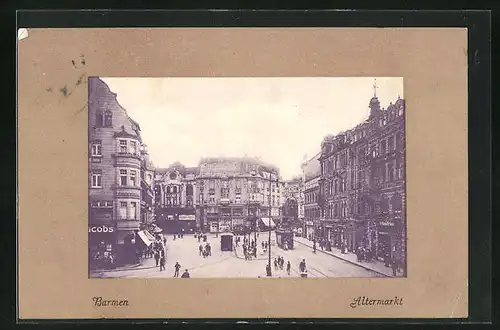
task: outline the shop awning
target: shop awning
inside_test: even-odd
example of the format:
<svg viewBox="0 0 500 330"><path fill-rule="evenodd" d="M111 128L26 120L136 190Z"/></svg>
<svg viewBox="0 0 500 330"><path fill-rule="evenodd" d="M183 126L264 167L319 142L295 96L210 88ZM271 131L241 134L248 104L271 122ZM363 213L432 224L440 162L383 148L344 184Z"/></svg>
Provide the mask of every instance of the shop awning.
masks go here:
<svg viewBox="0 0 500 330"><path fill-rule="evenodd" d="M270 218L261 218L262 223L263 222L265 226L270 227L274 227L276 226L272 219Z"/></svg>
<svg viewBox="0 0 500 330"><path fill-rule="evenodd" d="M150 234L145 231L140 231L137 233L140 238L144 243L145 245L149 247L153 242L155 240L150 240L149 237Z"/></svg>

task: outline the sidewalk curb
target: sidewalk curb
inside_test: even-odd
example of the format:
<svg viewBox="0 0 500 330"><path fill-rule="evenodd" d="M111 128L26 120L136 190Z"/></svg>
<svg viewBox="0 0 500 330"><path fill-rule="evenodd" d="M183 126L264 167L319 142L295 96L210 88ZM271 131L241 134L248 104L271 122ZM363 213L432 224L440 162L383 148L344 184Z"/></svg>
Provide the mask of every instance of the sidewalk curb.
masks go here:
<svg viewBox="0 0 500 330"><path fill-rule="evenodd" d="M323 253L334 257L347 262L354 265L358 266L367 270L371 271L389 278L398 278L393 276L385 274L373 269L355 262L349 260L341 257L334 254L329 253L326 251L320 250L316 250ZM294 239L294 241L305 246L312 248L313 247L309 245Z"/></svg>

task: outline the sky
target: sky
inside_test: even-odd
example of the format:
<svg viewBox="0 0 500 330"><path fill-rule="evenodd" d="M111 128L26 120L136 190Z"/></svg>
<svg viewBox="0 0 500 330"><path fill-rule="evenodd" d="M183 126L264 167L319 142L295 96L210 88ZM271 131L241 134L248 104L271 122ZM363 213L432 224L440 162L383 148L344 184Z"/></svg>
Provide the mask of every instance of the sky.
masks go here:
<svg viewBox="0 0 500 330"><path fill-rule="evenodd" d="M368 118L369 112L368 104L374 93L375 77L333 78L329 77L265 78L121 78L102 78L117 96L118 103L126 109L129 116L140 124L143 142L147 145L151 161L158 167L167 167L177 161L189 167L197 165L201 157L237 157L246 156L259 158L264 162L277 166L284 180L301 174L301 163L307 158L311 158L320 151L320 145L325 135L339 133L355 126ZM376 77L376 92L382 107L386 107L399 96L403 98L403 78L393 77Z"/></svg>

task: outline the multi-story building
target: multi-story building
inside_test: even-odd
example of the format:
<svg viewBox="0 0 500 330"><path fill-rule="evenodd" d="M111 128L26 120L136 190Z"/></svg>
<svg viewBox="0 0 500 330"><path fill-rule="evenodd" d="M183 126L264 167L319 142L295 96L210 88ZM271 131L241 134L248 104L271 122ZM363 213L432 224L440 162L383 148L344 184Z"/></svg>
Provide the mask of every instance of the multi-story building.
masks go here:
<svg viewBox="0 0 500 330"><path fill-rule="evenodd" d="M279 180L279 172L275 167L263 164L257 160L250 158L207 158L201 160L198 167L187 168L180 164L175 164L166 169L157 169L155 178L156 218L157 224L168 232L190 231L217 232L243 227L250 228L266 226L273 226L280 220L280 209L283 192L283 182Z"/></svg>
<svg viewBox="0 0 500 330"><path fill-rule="evenodd" d="M92 77L88 79L89 139L89 254L91 258L101 254L112 255L116 265L136 262L136 233L140 229L141 215L141 185L143 174L141 168L145 168L146 178L151 172L151 166L143 161L142 142L139 125L127 115L126 110L117 102L117 97L102 80L96 77Z"/></svg>
<svg viewBox="0 0 500 330"><path fill-rule="evenodd" d="M283 215L287 218L288 222L294 226L302 229L304 225L304 200L303 179L300 175L289 180L284 181L284 208Z"/></svg>
<svg viewBox="0 0 500 330"><path fill-rule="evenodd" d="M192 168L186 167L179 163L175 163L169 167L156 170L154 187L155 193L156 219L156 223L168 233L191 233L200 229L196 221L196 212L195 199L197 188L195 177L198 171L197 167Z"/></svg>
<svg viewBox="0 0 500 330"><path fill-rule="evenodd" d="M398 97L397 101L386 109L381 109L379 101L375 94L369 103L370 113L369 118L352 129L333 136L328 136L323 140L320 160L321 166L320 197L323 214L322 226L325 238L335 247L352 251L360 244L374 251L377 258L394 257L406 264L405 185L404 171L405 165L405 101Z"/></svg>
<svg viewBox="0 0 500 330"><path fill-rule="evenodd" d="M239 226L250 228L265 226L274 226L280 219L280 204L283 192L278 169L273 166L266 165L255 159L249 158L208 158L200 160L199 173L196 179L199 189L198 204L202 210L202 216L201 222L206 231L215 232L227 230Z"/></svg>
<svg viewBox="0 0 500 330"><path fill-rule="evenodd" d="M304 203L303 201L304 209L304 229L305 237L314 240L316 236L320 236L320 217L321 215L319 203L319 199L321 170L321 166L319 160L321 153L319 153L302 164L303 179Z"/></svg>
<svg viewBox="0 0 500 330"><path fill-rule="evenodd" d="M154 202L154 173L155 169L154 165L150 159L149 154L147 150L147 146L143 145L142 151L141 168L141 210L140 214L141 218L141 228L148 229L155 220L155 215L154 211L155 207Z"/></svg>

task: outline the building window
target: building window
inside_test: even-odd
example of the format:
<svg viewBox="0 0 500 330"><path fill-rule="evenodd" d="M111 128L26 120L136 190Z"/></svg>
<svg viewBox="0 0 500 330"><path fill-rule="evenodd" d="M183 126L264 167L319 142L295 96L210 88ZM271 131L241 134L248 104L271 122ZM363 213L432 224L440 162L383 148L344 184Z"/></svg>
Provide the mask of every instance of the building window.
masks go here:
<svg viewBox="0 0 500 330"><path fill-rule="evenodd" d="M193 186L191 185L187 185L186 188L186 195L189 196L193 196Z"/></svg>
<svg viewBox="0 0 500 330"><path fill-rule="evenodd" d="M215 189L214 188L210 188L209 191L209 195L215 195Z"/></svg>
<svg viewBox="0 0 500 330"><path fill-rule="evenodd" d="M137 143L134 141L130 141L130 150L131 148L130 152L135 155L137 154Z"/></svg>
<svg viewBox="0 0 500 330"><path fill-rule="evenodd" d="M176 173L172 172L169 177L171 178L169 179L175 180L177 177Z"/></svg>
<svg viewBox="0 0 500 330"><path fill-rule="evenodd" d="M391 152L394 150L394 137L389 137L388 140L388 151Z"/></svg>
<svg viewBox="0 0 500 330"><path fill-rule="evenodd" d="M137 172L134 170L130 170L130 180L131 186L137 186Z"/></svg>
<svg viewBox="0 0 500 330"><path fill-rule="evenodd" d="M172 200L172 204L174 205L178 205L178 202L177 197L173 197Z"/></svg>
<svg viewBox="0 0 500 330"><path fill-rule="evenodd" d="M91 187L94 188L102 188L102 171L100 170L93 170L92 173Z"/></svg>
<svg viewBox="0 0 500 330"><path fill-rule="evenodd" d="M97 111L96 114L96 127L103 127L104 123L103 119L103 115L102 111Z"/></svg>
<svg viewBox="0 0 500 330"><path fill-rule="evenodd" d="M120 151L118 152L123 153L127 153L127 141L125 140L119 140Z"/></svg>
<svg viewBox="0 0 500 330"><path fill-rule="evenodd" d="M120 185L122 186L126 186L127 184L127 170L125 170L121 169L120 172Z"/></svg>
<svg viewBox="0 0 500 330"><path fill-rule="evenodd" d="M135 202L131 202L131 207L130 212L131 210L130 217L132 219L137 219L137 203Z"/></svg>
<svg viewBox="0 0 500 330"><path fill-rule="evenodd" d="M92 143L91 151L91 155L94 156L102 156L102 145L100 140L94 140Z"/></svg>
<svg viewBox="0 0 500 330"><path fill-rule="evenodd" d="M393 163L389 163L388 166L388 181L394 181L395 177L395 167Z"/></svg>
<svg viewBox="0 0 500 330"><path fill-rule="evenodd" d="M121 218L125 219L127 215L126 212L127 214L127 202L120 202L120 212Z"/></svg>
<svg viewBox="0 0 500 330"><path fill-rule="evenodd" d="M105 111L105 114L104 123L106 127L111 127L112 125L112 112L110 110L106 110L108 111Z"/></svg>
<svg viewBox="0 0 500 330"><path fill-rule="evenodd" d="M177 187L175 186L174 185L171 189L172 193L177 193Z"/></svg>
<svg viewBox="0 0 500 330"><path fill-rule="evenodd" d="M380 145L381 155L384 155L386 152L386 141L385 139L381 141L380 140Z"/></svg>
<svg viewBox="0 0 500 330"><path fill-rule="evenodd" d="M402 134L398 132L396 135L395 140L396 138L396 148L397 150L401 150L403 149L403 145L404 141L403 140L403 136Z"/></svg>

